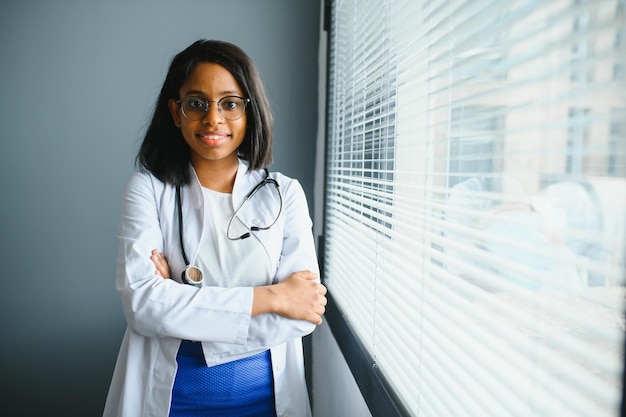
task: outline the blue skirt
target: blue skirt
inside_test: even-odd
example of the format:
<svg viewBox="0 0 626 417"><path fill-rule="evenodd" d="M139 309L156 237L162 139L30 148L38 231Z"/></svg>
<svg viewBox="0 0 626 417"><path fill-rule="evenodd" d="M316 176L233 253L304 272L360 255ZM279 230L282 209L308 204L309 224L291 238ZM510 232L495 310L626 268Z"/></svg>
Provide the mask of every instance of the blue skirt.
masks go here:
<svg viewBox="0 0 626 417"><path fill-rule="evenodd" d="M173 387L170 417L195 417L199 416L222 417L276 417L274 397L274 389L270 350L246 358L212 367L207 367L200 342L182 341L177 357L178 367Z"/></svg>

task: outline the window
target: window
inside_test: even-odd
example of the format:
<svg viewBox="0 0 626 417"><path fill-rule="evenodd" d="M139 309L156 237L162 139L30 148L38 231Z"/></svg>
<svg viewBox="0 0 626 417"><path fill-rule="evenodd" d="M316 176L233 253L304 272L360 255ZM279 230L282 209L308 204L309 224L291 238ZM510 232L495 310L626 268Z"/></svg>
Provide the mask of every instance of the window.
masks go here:
<svg viewBox="0 0 626 417"><path fill-rule="evenodd" d="M579 175L583 175L583 159L587 153L584 152L589 140L589 134L587 118L589 114L589 109L573 108L569 108L568 132L566 172L570 174Z"/></svg>
<svg viewBox="0 0 626 417"><path fill-rule="evenodd" d="M626 108L620 109L612 109L611 114L610 136L609 141L608 167L608 174L612 176L617 176L626 177L626 166L620 156L626 153L626 142L624 139L626 136Z"/></svg>
<svg viewBox="0 0 626 417"><path fill-rule="evenodd" d="M615 417L621 401L626 287L626 131L623 124L626 99L626 79L614 75L616 65L623 65L623 0L592 1L576 0L511 1L477 0L424 1L338 0L331 2L329 46L328 107L323 275L331 300L328 319L374 415L538 417L548 416Z"/></svg>

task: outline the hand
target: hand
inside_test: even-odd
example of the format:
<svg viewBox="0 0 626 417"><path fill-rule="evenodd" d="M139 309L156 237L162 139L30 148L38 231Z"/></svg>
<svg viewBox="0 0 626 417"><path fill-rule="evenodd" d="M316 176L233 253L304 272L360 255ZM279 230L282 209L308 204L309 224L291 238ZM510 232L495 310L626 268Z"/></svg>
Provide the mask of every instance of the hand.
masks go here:
<svg viewBox="0 0 626 417"><path fill-rule="evenodd" d="M262 311L256 310L258 314L265 312L274 312L280 315L291 319L308 321L320 326L322 322L322 317L325 312L325 307L327 303L326 295L327 291L326 287L317 282L318 276L310 271L300 271L292 274L283 281L278 284L259 288L264 289L270 294L270 311Z"/></svg>
<svg viewBox="0 0 626 417"><path fill-rule="evenodd" d="M162 277L166 279L170 279L170 270L169 265L166 260L164 254L158 251L159 250L153 249L150 258L155 265L156 269L155 274Z"/></svg>

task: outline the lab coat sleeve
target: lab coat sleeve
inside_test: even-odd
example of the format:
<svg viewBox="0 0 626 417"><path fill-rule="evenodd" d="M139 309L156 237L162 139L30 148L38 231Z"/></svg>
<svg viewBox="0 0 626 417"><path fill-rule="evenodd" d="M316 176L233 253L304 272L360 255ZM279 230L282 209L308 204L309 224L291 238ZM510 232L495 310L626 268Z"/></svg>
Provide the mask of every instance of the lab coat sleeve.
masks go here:
<svg viewBox="0 0 626 417"><path fill-rule="evenodd" d="M306 197L300 183L294 180L289 181L281 180L284 203L285 223L279 265L276 274L276 281L281 281L287 278L291 273L304 270L309 270L315 273L319 273L319 269L312 231L312 223L309 213ZM251 353L263 350L309 334L315 329L316 325L307 321L288 319L277 314L270 313L256 316L251 319L248 335L245 346L235 346L231 344L217 343L211 343L204 346L205 359L208 365L214 365L239 358Z"/></svg>
<svg viewBox="0 0 626 417"><path fill-rule="evenodd" d="M276 275L276 281L279 282L285 279L294 272L306 270L319 274L319 269L312 230L312 224L305 194L299 182L294 180L288 183L289 188L283 192L286 197L285 206L285 224L283 236L283 242L278 269ZM270 346L310 334L315 329L316 325L307 321L293 320L287 319L276 314L264 314L253 318L250 327L248 338L248 344L257 343L261 345Z"/></svg>
<svg viewBox="0 0 626 417"><path fill-rule="evenodd" d="M201 289L186 285L155 275L155 268L149 256L154 248L163 251L164 238L162 221L167 220L159 215L160 211L175 211L170 198L163 198L166 186L148 174L134 174L127 185L122 205L120 222L117 236L118 250L116 288L120 296L128 325L134 331L148 337L170 337L193 340L201 340L244 345L247 341L253 297L253 288L219 288L205 287Z"/></svg>

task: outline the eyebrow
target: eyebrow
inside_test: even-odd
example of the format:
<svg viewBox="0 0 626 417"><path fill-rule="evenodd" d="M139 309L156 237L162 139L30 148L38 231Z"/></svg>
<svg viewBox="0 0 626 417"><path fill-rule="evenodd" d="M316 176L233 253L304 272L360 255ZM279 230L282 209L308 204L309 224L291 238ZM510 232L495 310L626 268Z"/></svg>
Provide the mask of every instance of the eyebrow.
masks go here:
<svg viewBox="0 0 626 417"><path fill-rule="evenodd" d="M190 95L207 97L206 93L200 90L190 90L186 92L185 92L184 96L188 96ZM226 96L233 95L240 96L243 94L236 90L226 90L221 92L217 95L222 96Z"/></svg>

